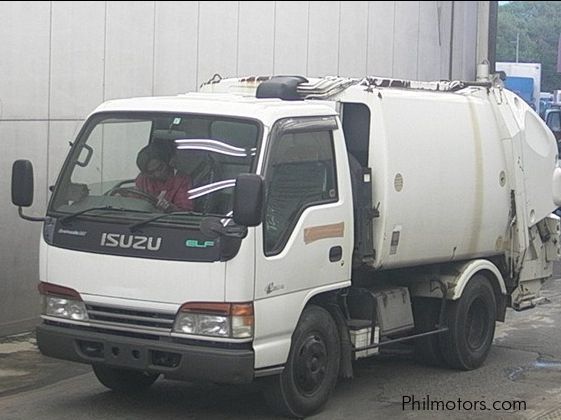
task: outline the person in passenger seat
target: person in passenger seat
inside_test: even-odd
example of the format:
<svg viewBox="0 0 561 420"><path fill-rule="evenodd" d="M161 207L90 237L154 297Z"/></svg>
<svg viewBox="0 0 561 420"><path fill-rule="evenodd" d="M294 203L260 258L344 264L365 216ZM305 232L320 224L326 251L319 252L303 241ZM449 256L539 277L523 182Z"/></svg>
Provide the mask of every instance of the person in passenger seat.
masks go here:
<svg viewBox="0 0 561 420"><path fill-rule="evenodd" d="M150 144L139 151L136 162L138 167L141 172L135 180L135 184L138 189L155 197L157 200L156 206L160 209L167 212L172 211L186 211L193 210L193 203L189 196L188 192L191 187L191 179L186 175L177 173L170 163L171 157L168 152L162 145L154 144Z"/></svg>

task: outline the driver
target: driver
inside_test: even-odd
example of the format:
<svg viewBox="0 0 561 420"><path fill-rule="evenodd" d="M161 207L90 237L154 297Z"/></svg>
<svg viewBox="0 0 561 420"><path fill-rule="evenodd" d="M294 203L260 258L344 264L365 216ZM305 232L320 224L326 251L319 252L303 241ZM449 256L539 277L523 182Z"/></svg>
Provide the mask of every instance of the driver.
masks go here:
<svg viewBox="0 0 561 420"><path fill-rule="evenodd" d="M157 199L157 207L164 211L186 211L193 210L193 203L189 196L188 192L191 187L191 181L188 176L176 173L176 171L170 164L170 155L163 146L152 143L140 150L137 156L137 165L141 172L137 177L135 181L136 187L140 190L153 196Z"/></svg>

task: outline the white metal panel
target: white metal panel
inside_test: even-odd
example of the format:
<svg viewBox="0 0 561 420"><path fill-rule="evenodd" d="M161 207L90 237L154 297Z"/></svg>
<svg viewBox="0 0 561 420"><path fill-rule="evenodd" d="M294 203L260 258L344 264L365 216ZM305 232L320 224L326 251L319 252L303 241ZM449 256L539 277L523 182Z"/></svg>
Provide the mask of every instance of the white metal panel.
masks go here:
<svg viewBox="0 0 561 420"><path fill-rule="evenodd" d="M345 1L341 3L340 17L339 66L339 75L347 77L363 77L367 75L367 65L366 61L367 57L368 23L368 1Z"/></svg>
<svg viewBox="0 0 561 420"><path fill-rule="evenodd" d="M225 295L225 301L230 302L245 302L252 301L254 297L255 262L255 228L248 228L248 233L241 243L240 249L234 258L226 262Z"/></svg>
<svg viewBox="0 0 561 420"><path fill-rule="evenodd" d="M452 48L452 52L451 52L453 61L451 79L463 79L464 52L463 50L466 46L464 44L464 40L462 36L465 30L465 19L464 4L461 2L454 2L452 8L453 29Z"/></svg>
<svg viewBox="0 0 561 420"><path fill-rule="evenodd" d="M255 354L255 369L264 368L285 364L290 350L292 334L299 320L305 305L314 295L329 291L341 289L350 286L350 280L345 282L331 284L327 286L318 287L313 290L303 290L262 299L258 299L254 302L255 320L255 339L253 343Z"/></svg>
<svg viewBox="0 0 561 420"><path fill-rule="evenodd" d="M439 23L438 15L439 11L437 2L427 2L421 1L419 13L419 35L418 40L419 44L418 55L418 80L436 80L440 79L441 48L443 40Z"/></svg>
<svg viewBox="0 0 561 420"><path fill-rule="evenodd" d="M155 2L155 38L154 71L154 95L174 94L196 90L197 86L198 38L198 27L199 23L198 16L199 9L198 2Z"/></svg>
<svg viewBox="0 0 561 420"><path fill-rule="evenodd" d="M395 6L395 1L385 1L383 2L369 2L368 42L367 59L367 73L371 76L384 76L389 77L394 74L393 62L394 48Z"/></svg>
<svg viewBox="0 0 561 420"><path fill-rule="evenodd" d="M105 88L105 99L152 95L153 90L154 36L154 2L107 2Z"/></svg>
<svg viewBox="0 0 561 420"><path fill-rule="evenodd" d="M50 18L50 2L38 1L32 4L25 2L14 2L2 1L0 7L0 119L42 119L47 118L48 112L49 54L50 42L49 32Z"/></svg>
<svg viewBox="0 0 561 420"><path fill-rule="evenodd" d="M186 112L194 112L217 115L226 115L262 119L264 124L270 124L279 118L294 116L334 115L333 103L325 101L308 102L300 101L282 101L278 99L271 99L267 100L224 94L212 93L194 93L172 97L144 98L136 98L108 101L97 108L95 112L118 111ZM220 87L219 83L212 85Z"/></svg>
<svg viewBox="0 0 561 420"><path fill-rule="evenodd" d="M214 2L202 1L200 5L198 56L199 60L198 65L198 72L197 85L208 80L216 73L224 77L235 76L237 69L238 31L238 15L239 11L237 2Z"/></svg>
<svg viewBox="0 0 561 420"><path fill-rule="evenodd" d="M462 68L463 72L462 77L465 80L471 80L475 79L476 69L477 61L476 63L477 55L477 20L478 18L477 5L482 2L477 2L475 6L470 6L466 4L463 4L463 8L465 15L464 22L464 31L461 36L464 41L463 48L463 59Z"/></svg>
<svg viewBox="0 0 561 420"><path fill-rule="evenodd" d="M525 129L524 138L522 145L522 156L525 173L526 199L526 209L529 220L527 225L531 226L543 219L554 210L552 189L549 181L553 178L553 174L557 163L556 157L558 152L553 134L537 114L530 109L525 103L521 103L520 108L525 108L523 128ZM514 102L513 95L509 98L509 102ZM540 182L547 179L548 183Z"/></svg>
<svg viewBox="0 0 561 420"><path fill-rule="evenodd" d="M250 1L241 1L240 6L238 55L237 74L240 76L251 75L273 75L274 34L275 29L275 2L271 1L262 1L258 2Z"/></svg>
<svg viewBox="0 0 561 420"><path fill-rule="evenodd" d="M373 175L373 202L380 202L380 217L374 220L376 267L387 268L465 259L502 253L500 246L507 230L510 201L508 185L500 180L506 169L502 144L497 121L487 98L465 97L448 93L385 90L381 100L373 93L374 116L384 119L373 126L370 157L370 166L377 169ZM436 115L439 119L437 124L425 124ZM384 173L380 174L378 167L385 164ZM410 212L411 205L423 210ZM428 243L429 247L419 247L419 243ZM441 153L447 149L446 157Z"/></svg>
<svg viewBox="0 0 561 420"><path fill-rule="evenodd" d="M453 7L453 22L454 26L453 43L453 60L452 79L471 79L475 77L476 55L477 17L477 4L471 5L465 2L454 2Z"/></svg>
<svg viewBox="0 0 561 420"><path fill-rule="evenodd" d="M276 2L275 17L274 71L275 74L288 74L305 75L307 72L308 46L309 2L288 1L284 2Z"/></svg>
<svg viewBox="0 0 561 420"><path fill-rule="evenodd" d="M58 177L58 174L70 149L70 144L68 143L74 141L84 121L78 120L76 121L51 121L49 122L48 169L47 180L49 185L53 185Z"/></svg>
<svg viewBox="0 0 561 420"><path fill-rule="evenodd" d="M437 4L437 15L439 18L440 44L440 78L444 80L451 78L450 70L451 48L452 50L451 42L452 36L451 32L452 20L452 3L450 2L439 1Z"/></svg>
<svg viewBox="0 0 561 420"><path fill-rule="evenodd" d="M70 2L54 1L52 7L51 83L50 88L50 116L55 119L70 118L84 118L96 106L103 101L104 56L105 52L105 2Z"/></svg>
<svg viewBox="0 0 561 420"><path fill-rule="evenodd" d="M0 121L0 137L2 141L2 152L0 156L0 176L3 181L0 185L0 237L2 241L0 252L0 280L1 288L0 323L0 335L18 330L17 325L22 325L38 315L39 309L36 287L38 282L38 246L41 229L41 224L28 222L18 217L17 209L11 202L11 173L13 160L26 159L33 161L35 172L35 198L33 206L24 210L26 214L34 216L43 216L45 211L46 191L47 122L30 122Z"/></svg>
<svg viewBox="0 0 561 420"><path fill-rule="evenodd" d="M395 5L394 47L393 68L393 76L397 78L417 80L418 75L418 54L419 32L419 1L398 2Z"/></svg>
<svg viewBox="0 0 561 420"><path fill-rule="evenodd" d="M50 246L47 251L48 264L47 269L48 281L73 289L85 294L165 303L180 304L190 301L224 301L224 291L225 263L218 262L210 263L171 261L110 255L76 251Z"/></svg>
<svg viewBox="0 0 561 420"><path fill-rule="evenodd" d="M309 21L309 44L307 76L317 77L320 76L333 76L338 75L339 37L340 8L341 2L337 1L331 1L329 2L310 2Z"/></svg>

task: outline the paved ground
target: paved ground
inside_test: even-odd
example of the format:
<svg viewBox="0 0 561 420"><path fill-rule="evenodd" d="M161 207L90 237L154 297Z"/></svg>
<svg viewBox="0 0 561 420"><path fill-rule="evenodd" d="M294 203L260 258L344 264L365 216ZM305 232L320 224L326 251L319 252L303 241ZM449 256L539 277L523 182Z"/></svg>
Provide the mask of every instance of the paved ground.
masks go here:
<svg viewBox="0 0 561 420"><path fill-rule="evenodd" d="M554 420L561 418L561 279L549 281L543 293L546 299L535 309L520 313L508 312L506 323L498 325L494 346L485 365L476 371L464 372L426 367L417 364L407 355L360 360L355 366L355 377L352 381L340 383L325 410L313 418L326 419L419 418L423 419L506 418ZM232 387L194 384L161 380L156 383L148 393L138 396L123 397L108 391L99 384L87 366L45 358L38 353L32 335L28 334L0 340L0 420L29 419L186 419L263 419L272 418L257 386ZM402 400L414 397L419 402L436 400L457 402L459 398L473 407L475 400L489 405L498 400L511 404L515 401L526 403L526 410L482 410L466 410L436 411L403 409Z"/></svg>

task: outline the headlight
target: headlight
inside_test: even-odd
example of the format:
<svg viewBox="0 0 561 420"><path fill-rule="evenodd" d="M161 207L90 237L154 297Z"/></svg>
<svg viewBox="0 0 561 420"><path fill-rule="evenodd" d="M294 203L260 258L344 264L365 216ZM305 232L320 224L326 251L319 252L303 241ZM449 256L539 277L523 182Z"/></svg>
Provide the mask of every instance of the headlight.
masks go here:
<svg viewBox="0 0 561 420"><path fill-rule="evenodd" d="M253 312L253 306L251 303L243 304L219 303L191 302L182 305L177 315L173 331L179 333L229 338L251 338L253 334L254 317Z"/></svg>
<svg viewBox="0 0 561 420"><path fill-rule="evenodd" d="M51 296L43 296L43 314L50 316L82 321L88 319L86 308L83 302L69 299Z"/></svg>
<svg viewBox="0 0 561 420"><path fill-rule="evenodd" d="M225 337L229 337L230 334L229 321L228 317L222 316L216 316L203 314L189 313L180 313L177 318L176 324L175 328L177 332L182 332L188 334L203 335Z"/></svg>
<svg viewBox="0 0 561 420"><path fill-rule="evenodd" d="M81 321L88 320L88 316L86 307L78 292L72 289L50 283L40 282L38 288L42 296L42 314L49 316Z"/></svg>

